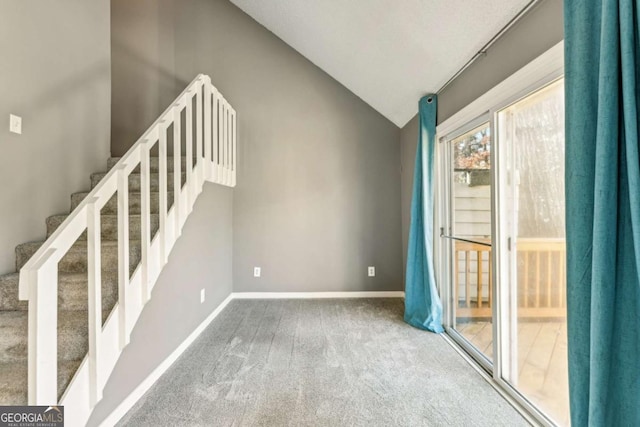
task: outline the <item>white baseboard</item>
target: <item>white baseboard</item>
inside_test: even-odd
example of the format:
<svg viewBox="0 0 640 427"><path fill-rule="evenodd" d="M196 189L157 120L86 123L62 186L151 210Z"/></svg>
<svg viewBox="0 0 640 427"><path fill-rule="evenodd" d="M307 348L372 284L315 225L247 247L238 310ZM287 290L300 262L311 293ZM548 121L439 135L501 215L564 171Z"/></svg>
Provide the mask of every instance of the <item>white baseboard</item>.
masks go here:
<svg viewBox="0 0 640 427"><path fill-rule="evenodd" d="M233 294L230 294L189 336L157 367L113 410L106 419L101 422L100 427L110 427L115 425L137 402L151 387L170 367L180 356L198 337L204 330L219 314L228 304L233 298Z"/></svg>
<svg viewBox="0 0 640 427"><path fill-rule="evenodd" d="M117 406L105 420L101 422L100 427L110 427L116 424L137 402L170 367L180 356L197 338L204 330L233 299L313 299L344 298L404 298L404 291L354 291L352 292L243 292L231 293L194 331L157 367Z"/></svg>
<svg viewBox="0 0 640 427"><path fill-rule="evenodd" d="M351 292L234 292L232 295L234 299L325 299L332 298L336 299L341 298L404 298L404 291L353 291Z"/></svg>

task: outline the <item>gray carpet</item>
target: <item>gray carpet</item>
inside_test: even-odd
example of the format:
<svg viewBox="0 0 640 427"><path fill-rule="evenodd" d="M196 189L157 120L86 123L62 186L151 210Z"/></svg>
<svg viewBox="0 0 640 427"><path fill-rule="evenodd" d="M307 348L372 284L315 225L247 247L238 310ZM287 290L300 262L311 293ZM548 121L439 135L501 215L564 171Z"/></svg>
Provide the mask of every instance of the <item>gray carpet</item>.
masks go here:
<svg viewBox="0 0 640 427"><path fill-rule="evenodd" d="M122 426L502 426L528 425L524 419L471 367L439 336L412 328L402 322L403 302L399 299L344 299L340 300L234 300L211 324L198 339L120 422Z"/></svg>

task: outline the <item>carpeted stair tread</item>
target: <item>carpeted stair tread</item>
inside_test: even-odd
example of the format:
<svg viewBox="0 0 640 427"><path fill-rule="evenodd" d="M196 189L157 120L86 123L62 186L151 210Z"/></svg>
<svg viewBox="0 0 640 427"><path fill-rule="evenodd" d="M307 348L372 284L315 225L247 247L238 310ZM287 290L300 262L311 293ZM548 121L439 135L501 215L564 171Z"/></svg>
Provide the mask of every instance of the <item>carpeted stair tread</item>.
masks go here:
<svg viewBox="0 0 640 427"><path fill-rule="evenodd" d="M28 311L0 311L0 346L0 363L15 362L27 359L28 329ZM78 360L83 358L87 351L87 311L58 311L58 354L59 360Z"/></svg>
<svg viewBox="0 0 640 427"><path fill-rule="evenodd" d="M13 406L27 404L28 390L27 383L28 379L28 364L26 359L21 361L15 362L0 363L0 406L8 405ZM74 360L70 361L59 361L58 366L58 397L61 397L74 375L82 361L80 360Z"/></svg>
<svg viewBox="0 0 640 427"><path fill-rule="evenodd" d="M109 240L114 241L118 239L118 215L107 215L103 214L101 217L101 238L104 242ZM130 239L137 240L141 240L141 215L137 214L129 214L129 233ZM47 233L48 238L62 223L69 215L54 215L46 219ZM151 232L152 237L159 228L159 214L151 214L150 219ZM86 240L86 232L81 235L80 240Z"/></svg>
<svg viewBox="0 0 640 427"><path fill-rule="evenodd" d="M129 175L129 191L140 192L141 187L141 183L140 181L141 175L133 173ZM150 191L155 192L159 191L159 173L151 173L150 182ZM95 188L100 181L106 176L106 173L95 173L91 175L91 189ZM173 172L169 172L167 175L167 187L168 191L173 191ZM187 175L183 172L181 182L184 183Z"/></svg>
<svg viewBox="0 0 640 427"><path fill-rule="evenodd" d="M129 214L141 214L141 193L130 191L129 196ZM115 215L117 214L117 197L114 195L104 206L101 213ZM80 192L78 193L74 193L71 197L71 212L89 195L89 192ZM157 214L159 211L159 192L150 192L150 208L152 214ZM173 192L168 192L167 195L168 200L167 201L169 209L173 204Z"/></svg>
<svg viewBox="0 0 640 427"><path fill-rule="evenodd" d="M59 273L58 290L58 307L62 310L87 310L88 288L87 273ZM28 302L18 300L19 274L14 273L0 277L0 310L28 310ZM102 301L103 313L112 309L117 299L117 294L118 284L116 272L110 272L102 275Z"/></svg>
<svg viewBox="0 0 640 427"><path fill-rule="evenodd" d="M28 367L27 359L14 362L0 363L0 405L27 405L27 387L28 381L27 377Z"/></svg>
<svg viewBox="0 0 640 427"><path fill-rule="evenodd" d="M150 171L153 173L157 173L159 170L159 157L150 157ZM107 169L111 170L120 159L120 157L110 157L107 162ZM167 170L171 173L174 169L174 161L173 157L167 157ZM186 156L182 156L181 161L181 170L184 171L186 167ZM191 165L195 165L196 158L195 157ZM133 172L138 172L140 168L136 168Z"/></svg>
<svg viewBox="0 0 640 427"><path fill-rule="evenodd" d="M28 301L19 301L18 296L19 273L12 273L6 275L0 276L0 310L28 310Z"/></svg>
<svg viewBox="0 0 640 427"><path fill-rule="evenodd" d="M59 272L74 272L78 273L87 271L87 247L85 241L77 241L63 257L58 265ZM118 241L101 241L102 263L102 272L117 271L118 267ZM18 272L44 242L30 242L16 246L16 265ZM141 258L140 240L129 240L130 254L130 274L134 271Z"/></svg>

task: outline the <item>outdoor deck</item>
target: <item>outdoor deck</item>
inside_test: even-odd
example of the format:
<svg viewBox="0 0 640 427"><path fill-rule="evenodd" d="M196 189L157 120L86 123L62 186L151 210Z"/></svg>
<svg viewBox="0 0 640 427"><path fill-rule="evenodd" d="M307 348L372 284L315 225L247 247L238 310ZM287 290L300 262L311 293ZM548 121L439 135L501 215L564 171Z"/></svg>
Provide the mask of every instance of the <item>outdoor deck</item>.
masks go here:
<svg viewBox="0 0 640 427"><path fill-rule="evenodd" d="M568 385L567 380L567 346L566 323L562 321L528 321L521 319L518 325L518 371L519 375L517 387L527 398L542 408L551 417L561 425L569 425ZM492 358L492 328L491 323L485 320L459 320L456 329L477 348L488 356Z"/></svg>

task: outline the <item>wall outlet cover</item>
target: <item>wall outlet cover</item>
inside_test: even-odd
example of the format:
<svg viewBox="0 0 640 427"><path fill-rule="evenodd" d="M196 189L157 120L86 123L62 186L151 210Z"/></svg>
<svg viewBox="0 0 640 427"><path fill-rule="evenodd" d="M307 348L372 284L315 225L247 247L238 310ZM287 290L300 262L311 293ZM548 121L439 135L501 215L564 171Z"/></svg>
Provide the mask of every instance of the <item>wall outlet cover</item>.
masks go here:
<svg viewBox="0 0 640 427"><path fill-rule="evenodd" d="M373 266L369 266L368 269L368 276L370 277L374 277L375 275L375 267Z"/></svg>
<svg viewBox="0 0 640 427"><path fill-rule="evenodd" d="M201 289L200 296L200 302L203 303L204 303L205 299L205 289Z"/></svg>
<svg viewBox="0 0 640 427"><path fill-rule="evenodd" d="M261 268L259 267L254 267L254 277L261 277Z"/></svg>

